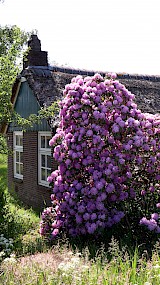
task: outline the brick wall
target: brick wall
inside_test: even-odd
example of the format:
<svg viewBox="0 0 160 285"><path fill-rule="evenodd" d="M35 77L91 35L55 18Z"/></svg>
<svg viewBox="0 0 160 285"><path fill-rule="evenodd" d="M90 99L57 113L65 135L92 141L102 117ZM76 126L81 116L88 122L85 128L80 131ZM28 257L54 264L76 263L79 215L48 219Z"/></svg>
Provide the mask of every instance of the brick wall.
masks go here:
<svg viewBox="0 0 160 285"><path fill-rule="evenodd" d="M41 51L41 42L36 35L33 34L28 42L28 45L29 49L28 53L23 59L23 69L24 69L29 66L48 66L48 53L45 51Z"/></svg>
<svg viewBox="0 0 160 285"><path fill-rule="evenodd" d="M27 56L23 61L23 69L27 68L29 66L48 66L48 57L47 52L43 51L37 51L31 50Z"/></svg>
<svg viewBox="0 0 160 285"><path fill-rule="evenodd" d="M45 207L51 205L50 198L51 192L50 188L38 185L38 132L24 132L23 141L24 170L23 180L14 178L13 167L13 155L9 155L8 160L8 186L10 191L14 190L17 194L20 199L25 204L34 208L38 208L42 210ZM8 133L8 146L13 150L13 133ZM57 164L52 160L52 165L54 169L57 168Z"/></svg>

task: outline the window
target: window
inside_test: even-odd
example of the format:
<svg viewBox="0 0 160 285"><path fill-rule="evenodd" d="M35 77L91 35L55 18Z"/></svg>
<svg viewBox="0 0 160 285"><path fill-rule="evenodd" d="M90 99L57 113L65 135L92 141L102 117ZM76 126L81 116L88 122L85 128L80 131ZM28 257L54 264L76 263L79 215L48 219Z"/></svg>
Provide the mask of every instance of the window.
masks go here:
<svg viewBox="0 0 160 285"><path fill-rule="evenodd" d="M50 176L51 172L51 147L49 146L49 142L51 138L51 133L49 132L39 132L38 140L39 150L39 154L38 152L39 157L38 170L38 176L39 184L44 186L48 186L49 188L49 182L47 182L47 177Z"/></svg>
<svg viewBox="0 0 160 285"><path fill-rule="evenodd" d="M23 179L23 132L19 131L17 131L13 133L13 137L14 153L14 177L16 178Z"/></svg>

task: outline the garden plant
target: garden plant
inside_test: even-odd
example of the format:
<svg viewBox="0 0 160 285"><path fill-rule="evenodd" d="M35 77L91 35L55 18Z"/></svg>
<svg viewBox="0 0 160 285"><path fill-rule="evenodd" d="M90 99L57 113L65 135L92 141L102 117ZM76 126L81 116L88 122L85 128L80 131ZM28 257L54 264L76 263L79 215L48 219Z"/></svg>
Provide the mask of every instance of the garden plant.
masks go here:
<svg viewBox="0 0 160 285"><path fill-rule="evenodd" d="M160 164L160 116L151 114L144 113L138 109L136 103L134 102L135 96L129 91L116 78L116 74L111 73L104 78L100 74L96 74L92 77L86 77L78 76L72 79L71 84L66 85L64 92L64 98L60 104L60 123L56 133L50 141L50 146L54 147L54 157L59 164L58 169L52 172L48 180L53 186L53 193L51 196L52 206L44 210L40 227L40 233L52 239L64 231L71 236L91 235L98 236L108 229L119 223L124 223L133 234L142 231L142 226L146 227L149 231L160 234L159 216L160 200L159 196Z"/></svg>

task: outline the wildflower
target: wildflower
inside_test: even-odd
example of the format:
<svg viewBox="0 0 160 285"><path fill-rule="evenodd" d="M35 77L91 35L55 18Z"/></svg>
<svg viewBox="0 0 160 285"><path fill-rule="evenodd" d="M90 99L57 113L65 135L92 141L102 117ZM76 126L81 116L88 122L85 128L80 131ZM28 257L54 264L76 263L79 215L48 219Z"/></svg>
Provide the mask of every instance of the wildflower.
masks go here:
<svg viewBox="0 0 160 285"><path fill-rule="evenodd" d="M52 233L52 237L54 238L59 234L59 230L58 229L54 229Z"/></svg>
<svg viewBox="0 0 160 285"><path fill-rule="evenodd" d="M143 191L142 189L141 194L143 197L146 193L146 191L144 190Z"/></svg>
<svg viewBox="0 0 160 285"><path fill-rule="evenodd" d="M155 220L158 220L159 216L158 213L153 213L152 215L151 213L151 218Z"/></svg>
<svg viewBox="0 0 160 285"><path fill-rule="evenodd" d="M155 265L151 268L158 269L160 268L160 265L158 264Z"/></svg>
<svg viewBox="0 0 160 285"><path fill-rule="evenodd" d="M6 263L9 264L13 264L17 263L17 261L14 255L13 254L12 256L5 258L3 262L6 264Z"/></svg>

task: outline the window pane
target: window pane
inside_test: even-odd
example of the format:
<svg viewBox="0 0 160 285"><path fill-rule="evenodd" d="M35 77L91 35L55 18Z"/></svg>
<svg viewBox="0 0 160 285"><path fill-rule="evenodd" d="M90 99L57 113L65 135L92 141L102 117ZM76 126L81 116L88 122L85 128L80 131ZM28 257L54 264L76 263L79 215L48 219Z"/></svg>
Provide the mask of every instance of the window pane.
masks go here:
<svg viewBox="0 0 160 285"><path fill-rule="evenodd" d="M47 168L51 168L51 156L47 155Z"/></svg>
<svg viewBox="0 0 160 285"><path fill-rule="evenodd" d="M19 174L20 174L19 171L19 165L20 164L16 163L16 173Z"/></svg>
<svg viewBox="0 0 160 285"><path fill-rule="evenodd" d="M45 160L45 155L41 155L41 165L42 167L46 167Z"/></svg>
<svg viewBox="0 0 160 285"><path fill-rule="evenodd" d="M50 136L46 136L46 148L50 148L49 143L49 142L51 138Z"/></svg>
<svg viewBox="0 0 160 285"><path fill-rule="evenodd" d="M44 181L46 180L45 175L45 169L41 168L41 180L45 180Z"/></svg>
<svg viewBox="0 0 160 285"><path fill-rule="evenodd" d="M22 146L23 146L23 136L19 136L19 145Z"/></svg>
<svg viewBox="0 0 160 285"><path fill-rule="evenodd" d="M19 162L19 153L20 152L16 151L16 162Z"/></svg>
<svg viewBox="0 0 160 285"><path fill-rule="evenodd" d="M45 148L45 136L41 136L41 148Z"/></svg>
<svg viewBox="0 0 160 285"><path fill-rule="evenodd" d="M23 175L23 164L20 164L20 174Z"/></svg>
<svg viewBox="0 0 160 285"><path fill-rule="evenodd" d="M20 154L20 162L23 163L23 152L18 153Z"/></svg>
<svg viewBox="0 0 160 285"><path fill-rule="evenodd" d="M15 132L14 133L14 177L20 178L24 178L22 177L23 175L23 133L19 131Z"/></svg>
<svg viewBox="0 0 160 285"><path fill-rule="evenodd" d="M20 145L19 141L19 137L20 136L16 135L16 145L19 146Z"/></svg>

